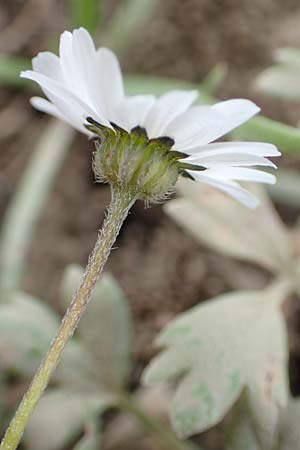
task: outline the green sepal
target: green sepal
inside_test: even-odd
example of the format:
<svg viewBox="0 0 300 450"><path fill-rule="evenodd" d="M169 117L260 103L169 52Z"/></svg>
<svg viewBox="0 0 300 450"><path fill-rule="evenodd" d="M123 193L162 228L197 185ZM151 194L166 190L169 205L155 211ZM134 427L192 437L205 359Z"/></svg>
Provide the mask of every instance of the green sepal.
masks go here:
<svg viewBox="0 0 300 450"><path fill-rule="evenodd" d="M173 191L179 174L178 159L178 153L170 150L174 144L174 140L166 136L153 139L149 139L146 131L143 127L137 126L129 132L111 122L113 129L105 127L91 118L86 119L91 124L85 126L99 138L96 142L96 151L94 157L94 170L98 181L109 183L114 186L123 187L136 191L141 199L145 200L147 203L159 201Z"/></svg>

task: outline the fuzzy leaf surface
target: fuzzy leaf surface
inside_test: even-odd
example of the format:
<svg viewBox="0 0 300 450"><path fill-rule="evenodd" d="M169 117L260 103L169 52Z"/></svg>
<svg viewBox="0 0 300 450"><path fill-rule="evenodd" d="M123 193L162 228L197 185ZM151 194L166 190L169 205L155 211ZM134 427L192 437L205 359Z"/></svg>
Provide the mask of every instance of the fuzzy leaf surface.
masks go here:
<svg viewBox="0 0 300 450"><path fill-rule="evenodd" d="M257 88L273 96L294 101L300 101L300 90L298 81L300 72L300 53L299 49L291 47L285 47L277 50L275 56L277 63L263 71L257 78L256 83Z"/></svg>
<svg viewBox="0 0 300 450"><path fill-rule="evenodd" d="M164 349L153 360L144 372L144 382L149 385L167 382L176 383L171 409L171 418L174 429L181 436L186 437L205 430L220 422L241 394L245 390L256 428L265 449L271 449L275 440L280 408L285 407L288 394L288 386L286 369L287 359L287 341L285 325L279 305L286 295L285 286L276 286L263 291L244 291L222 295L189 310L170 323L159 335L156 344Z"/></svg>
<svg viewBox="0 0 300 450"><path fill-rule="evenodd" d="M35 410L31 418L24 436L24 441L30 450L56 450L64 448L79 436L82 430L88 422L91 415L95 416L101 413L103 406L100 398L83 395L79 393L72 395L69 392L62 389L52 389L44 395Z"/></svg>
<svg viewBox="0 0 300 450"><path fill-rule="evenodd" d="M296 67L287 65L276 65L265 70L258 78L256 82L257 87L261 90L272 96L289 100L296 101L300 101L300 93L299 80L300 66Z"/></svg>
<svg viewBox="0 0 300 450"><path fill-rule="evenodd" d="M0 305L0 352L1 366L12 373L28 376L32 375L46 352L53 337L57 332L59 324L59 320L55 313L46 305L33 297L21 291L13 294L9 302Z"/></svg>
<svg viewBox="0 0 300 450"><path fill-rule="evenodd" d="M256 263L274 272L286 271L287 266L291 264L292 258L291 244L287 232L263 190L256 188L254 193L259 196L261 204L254 212L242 206L235 201L216 190L188 180L183 180L177 185L181 197L165 203L165 210L175 221L192 235L195 239L216 251L232 257Z"/></svg>

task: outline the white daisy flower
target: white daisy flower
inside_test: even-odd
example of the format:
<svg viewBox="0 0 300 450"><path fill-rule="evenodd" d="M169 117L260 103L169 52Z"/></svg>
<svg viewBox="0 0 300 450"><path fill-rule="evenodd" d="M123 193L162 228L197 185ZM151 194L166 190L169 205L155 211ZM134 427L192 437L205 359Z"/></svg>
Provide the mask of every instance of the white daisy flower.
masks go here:
<svg viewBox="0 0 300 450"><path fill-rule="evenodd" d="M213 105L192 106L198 95L197 91L173 90L157 98L151 95L126 96L124 89L122 75L118 61L114 53L105 47L96 50L92 38L83 27L72 32L66 31L60 36L60 57L50 52L39 53L32 61L33 69L22 72L21 77L30 79L38 83L49 100L39 97L32 97L31 102L34 107L67 122L80 131L90 136L100 136L101 153L95 161L97 175L101 180L119 182L125 179L131 186L134 181L146 187L143 192L146 199L151 184L164 180L163 187L166 191L172 190L179 174L213 186L222 190L249 207L256 207L259 201L249 192L240 186L238 181L249 181L273 184L275 179L274 175L257 169L252 166L263 166L276 167L267 157L279 156L280 152L272 144L249 142L213 142L242 124L259 112L259 108L250 100L242 99L227 100ZM132 164L128 162L128 148L124 153L124 146L127 141L127 148L139 147L139 151L131 154L134 160ZM151 155L151 151L156 155L150 169L149 163L141 175L141 162L146 163ZM157 190L148 199L153 200L161 196ZM122 147L122 151L115 155L117 146ZM165 171L169 171L169 179L164 179ZM111 170L109 176L103 172ZM107 144L103 151L103 142ZM163 160L168 162L162 166Z"/></svg>

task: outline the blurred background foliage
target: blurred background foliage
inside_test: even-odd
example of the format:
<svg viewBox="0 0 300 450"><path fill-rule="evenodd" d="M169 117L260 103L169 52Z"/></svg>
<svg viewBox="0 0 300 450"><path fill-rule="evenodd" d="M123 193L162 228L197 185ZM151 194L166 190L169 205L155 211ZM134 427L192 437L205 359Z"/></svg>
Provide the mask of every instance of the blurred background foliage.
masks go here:
<svg viewBox="0 0 300 450"><path fill-rule="evenodd" d="M299 448L298 428L293 425L300 413L298 401L292 398L285 417L278 419L277 397L288 399L289 392L284 375L289 353L289 380L293 396L300 393L300 357L299 258L300 152L299 51L289 47L300 47L300 6L298 0L219 0L200 0L2 0L0 6L0 211L2 219L0 258L0 416L3 429L53 336L81 270L75 263L85 265L110 195L106 186L95 185L91 169L92 144L64 125L31 109L27 101L37 88L19 77L19 71L30 67L30 59L39 51L50 49L57 52L59 32L83 25L93 34L97 44L112 47L119 56L126 75L126 89L129 94L148 93L160 94L171 88L198 88L204 103L232 97L249 97L262 107L263 114L236 130L232 138L269 141L279 146L282 152L277 184L268 192L275 203L274 208L267 194L261 191L262 207L252 214L210 189L180 184L174 201L145 210L140 203L135 206L108 264L109 271L97 288L90 313L65 353L65 357L27 432L23 446L29 450L100 450L149 450L162 448L264 450L274 444L261 438L245 404L255 397L255 385L242 378L239 386L248 401L236 404L222 425L180 446L169 427L168 410L175 393L163 388L141 388L141 373L154 355L153 339L168 323L171 331L176 329L175 316L197 305L188 315L192 320L198 310L202 315L202 301L230 291L243 291L239 294L227 294L229 313L241 329L253 329L252 316L240 318L234 295L258 297L254 290L263 288L267 298L275 277L289 284L287 290L277 290L280 300L286 299L280 313L275 299L270 306L275 322L262 321L262 330L255 337L261 343L262 365L265 360L264 352L273 351L282 356L280 378L274 385L271 413L263 416L266 424L273 417L282 450ZM233 400L220 397L214 418L206 418L194 428L188 423L182 433L187 436L205 430L222 419ZM196 353L189 336L184 336L195 363L191 368L192 373L199 371L196 362L204 355ZM250 334L236 360L244 359L254 345ZM150 365L150 373L143 378L168 379L168 373L157 375ZM213 366L207 377L213 383L221 367ZM124 386L133 393L134 407L123 394ZM289 341L284 343L283 317L287 326ZM219 330L218 314L212 307L212 319ZM167 343L178 354L176 338ZM180 432L181 425L173 414L173 422ZM260 375L270 376L268 365ZM281 338L271 343L272 332ZM131 412L116 413L117 407ZM186 321L184 314L177 321Z"/></svg>

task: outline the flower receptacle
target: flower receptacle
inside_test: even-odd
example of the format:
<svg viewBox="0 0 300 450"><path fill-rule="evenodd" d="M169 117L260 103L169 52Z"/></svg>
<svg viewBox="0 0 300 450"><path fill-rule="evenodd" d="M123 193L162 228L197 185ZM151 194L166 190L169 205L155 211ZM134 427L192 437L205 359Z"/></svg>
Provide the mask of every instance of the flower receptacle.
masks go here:
<svg viewBox="0 0 300 450"><path fill-rule="evenodd" d="M97 181L109 183L114 187L118 187L127 188L135 192L138 198L143 200L147 203L157 202L162 200L173 192L176 182L180 173L178 161L181 156L170 150L174 143L172 139L168 137L162 137L155 139L149 139L144 128L140 127L135 127L130 133L112 123L112 128L105 127L99 124L89 117L87 128L97 136L95 143L96 148L93 167Z"/></svg>

